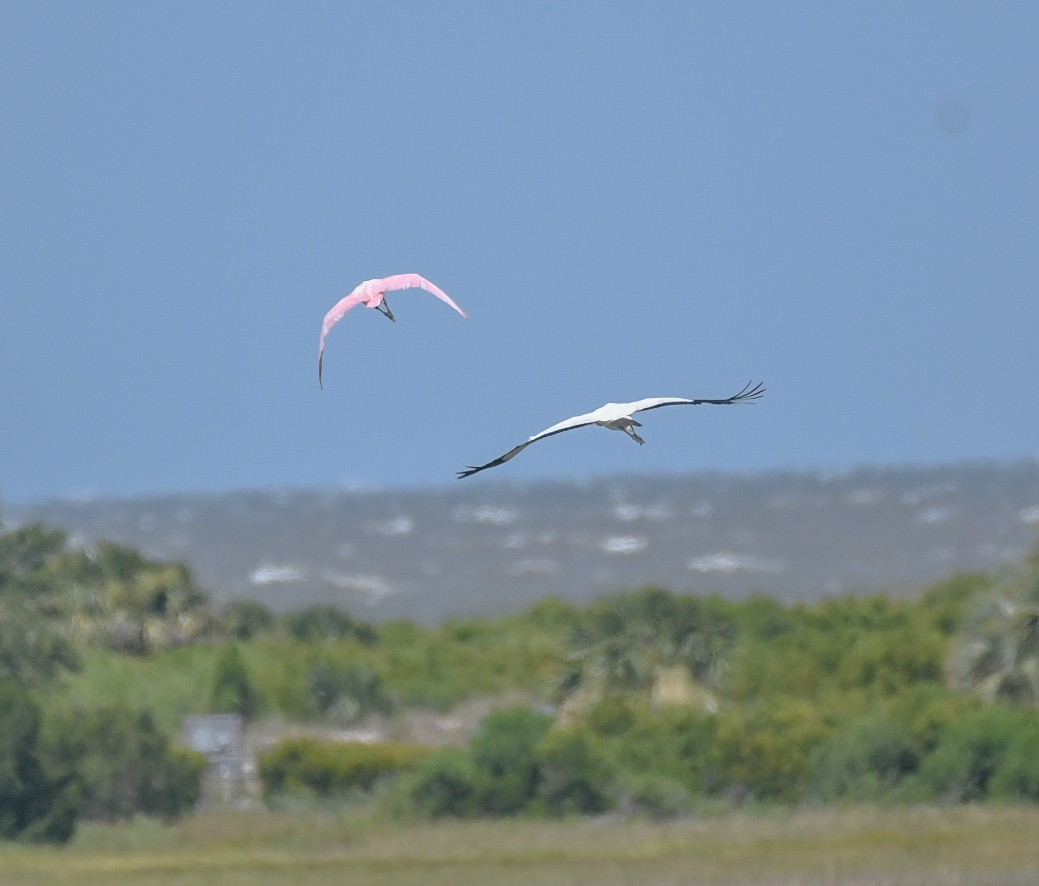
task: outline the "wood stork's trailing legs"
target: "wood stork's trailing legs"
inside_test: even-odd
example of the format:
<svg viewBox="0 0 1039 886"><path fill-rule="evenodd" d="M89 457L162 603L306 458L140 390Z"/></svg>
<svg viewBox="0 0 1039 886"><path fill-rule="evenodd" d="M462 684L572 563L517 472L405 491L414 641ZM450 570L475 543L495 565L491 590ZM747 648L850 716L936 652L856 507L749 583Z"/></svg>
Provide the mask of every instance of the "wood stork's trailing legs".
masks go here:
<svg viewBox="0 0 1039 886"><path fill-rule="evenodd" d="M645 443L644 439L633 430L633 427L642 427L641 423L628 417L609 421L605 421L595 422L599 425L608 429L623 431L641 446Z"/></svg>

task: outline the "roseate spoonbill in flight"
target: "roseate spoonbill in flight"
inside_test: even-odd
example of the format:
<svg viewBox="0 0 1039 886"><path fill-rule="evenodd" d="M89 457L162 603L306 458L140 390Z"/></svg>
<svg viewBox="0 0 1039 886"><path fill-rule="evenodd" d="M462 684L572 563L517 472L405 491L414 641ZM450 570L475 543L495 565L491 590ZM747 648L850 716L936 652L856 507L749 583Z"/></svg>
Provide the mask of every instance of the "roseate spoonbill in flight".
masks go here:
<svg viewBox="0 0 1039 886"><path fill-rule="evenodd" d="M533 443L551 436L588 425L597 425L613 430L623 431L641 446L645 441L632 429L642 424L631 417L634 413L674 405L698 405L703 404L726 405L757 400L764 395L765 389L762 383L755 385L749 383L734 396L722 399L649 398L627 403L608 403L593 412L569 418L537 434L495 459L481 466L468 466L466 470L457 472L459 479L502 464L513 458Z"/></svg>
<svg viewBox="0 0 1039 886"><path fill-rule="evenodd" d="M361 283L348 295L342 299L328 311L323 320L319 346L319 384L323 388L322 374L323 364L323 353L327 337L332 327L350 310L360 304L377 310L391 321L396 320L386 300L386 292L417 287L433 294L453 308L465 318L470 315L460 307L444 292L432 282L417 274L399 274L381 278L367 280Z"/></svg>

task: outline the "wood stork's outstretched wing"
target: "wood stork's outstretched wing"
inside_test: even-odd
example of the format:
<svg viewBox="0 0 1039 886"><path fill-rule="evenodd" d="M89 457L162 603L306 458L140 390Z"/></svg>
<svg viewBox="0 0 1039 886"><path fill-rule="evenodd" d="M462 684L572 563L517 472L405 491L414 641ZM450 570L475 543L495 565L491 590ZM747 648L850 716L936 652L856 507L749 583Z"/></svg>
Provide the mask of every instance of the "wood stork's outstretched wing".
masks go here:
<svg viewBox="0 0 1039 886"><path fill-rule="evenodd" d="M625 405L631 410L624 415L672 405L698 405L702 404L719 405L728 405L760 399L766 391L762 382L755 385L749 383L734 396L722 399L653 398L649 398Z"/></svg>
<svg viewBox="0 0 1039 886"><path fill-rule="evenodd" d="M466 470L458 472L458 479L466 477L483 470L498 466L510 460L532 444L547 437L567 431L592 424L597 421L598 411L570 418L532 436L528 440L512 449L508 452L488 463L478 467L468 466Z"/></svg>
<svg viewBox="0 0 1039 886"><path fill-rule="evenodd" d="M743 389L731 397L720 399L652 398L621 404L613 403L607 404L592 412L567 419L537 434L495 459L481 466L467 466L467 470L459 471L457 475L459 479L470 476L481 471L498 466L510 460L532 444L553 435L585 426L629 417L634 413L671 405L730 405L742 402L751 402L763 396L765 389L762 383L755 385L748 383Z"/></svg>

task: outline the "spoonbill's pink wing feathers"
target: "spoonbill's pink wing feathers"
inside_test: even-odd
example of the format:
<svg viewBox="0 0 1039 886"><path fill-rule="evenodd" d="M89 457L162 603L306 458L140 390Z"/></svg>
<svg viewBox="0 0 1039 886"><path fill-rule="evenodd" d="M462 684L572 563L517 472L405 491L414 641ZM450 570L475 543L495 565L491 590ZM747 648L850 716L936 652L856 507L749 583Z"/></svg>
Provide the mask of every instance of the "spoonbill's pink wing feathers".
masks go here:
<svg viewBox="0 0 1039 886"><path fill-rule="evenodd" d="M348 296L338 302L324 317L319 344L319 384L323 387L322 375L323 371L323 352L328 334L333 326L350 310L360 304L369 304L375 296L384 296L386 292L414 288L420 288L436 296L458 312L463 318L468 318L469 314L452 300L448 295L435 284L418 274L400 274L361 282ZM381 297L376 300L376 305L382 301Z"/></svg>
<svg viewBox="0 0 1039 886"><path fill-rule="evenodd" d="M510 460L535 442L566 431L601 422L615 421L621 418L629 418L634 413L671 405L730 405L742 402L751 402L763 396L765 392L764 384L753 385L749 382L743 389L731 397L720 399L656 398L649 398L629 403L613 403L607 404L592 412L567 419L531 437L526 441L490 462L480 466L468 466L466 470L458 472L458 479L466 477L489 468L498 466Z"/></svg>
<svg viewBox="0 0 1039 886"><path fill-rule="evenodd" d="M333 326L340 321L347 312L365 300L366 294L362 289L363 283L349 295L343 298L327 312L323 320L320 337L319 348L319 385L323 386L322 376L323 362L323 353L327 337Z"/></svg>
<svg viewBox="0 0 1039 886"><path fill-rule="evenodd" d="M411 288L420 288L436 296L458 312L463 318L468 318L469 314L452 300L446 293L433 283L420 275L416 274L399 274L384 278L379 282L381 291L386 292Z"/></svg>

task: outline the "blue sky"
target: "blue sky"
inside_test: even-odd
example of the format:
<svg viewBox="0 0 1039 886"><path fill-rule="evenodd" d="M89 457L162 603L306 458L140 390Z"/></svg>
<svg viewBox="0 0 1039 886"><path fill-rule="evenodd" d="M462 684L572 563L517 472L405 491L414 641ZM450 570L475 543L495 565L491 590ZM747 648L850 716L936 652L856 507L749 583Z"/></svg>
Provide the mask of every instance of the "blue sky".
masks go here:
<svg viewBox="0 0 1039 886"><path fill-rule="evenodd" d="M63 2L1 0L0 18L0 500L286 487L481 485L637 471L759 470L1030 457L1039 454L1039 287L1039 4L1017 3L370 2ZM751 379L767 383L767 398L751 407L658 410L644 416L645 447L595 427L553 438L495 471L457 482L455 470L487 461L557 421L612 401L657 396L726 397ZM322 392L316 378L317 339L323 313L364 278L414 271L432 279L473 315L466 321L424 292L391 295L397 324L358 308L330 334Z"/></svg>

